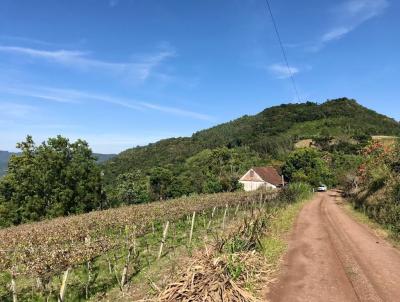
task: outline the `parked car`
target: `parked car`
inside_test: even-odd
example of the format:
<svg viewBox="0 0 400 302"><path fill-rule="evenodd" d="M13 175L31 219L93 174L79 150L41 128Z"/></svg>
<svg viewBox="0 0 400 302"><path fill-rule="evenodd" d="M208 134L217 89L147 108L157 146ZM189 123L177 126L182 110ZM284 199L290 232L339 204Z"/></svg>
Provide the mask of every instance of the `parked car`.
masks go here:
<svg viewBox="0 0 400 302"><path fill-rule="evenodd" d="M326 192L327 190L327 186L323 184L321 184L317 189L318 192Z"/></svg>

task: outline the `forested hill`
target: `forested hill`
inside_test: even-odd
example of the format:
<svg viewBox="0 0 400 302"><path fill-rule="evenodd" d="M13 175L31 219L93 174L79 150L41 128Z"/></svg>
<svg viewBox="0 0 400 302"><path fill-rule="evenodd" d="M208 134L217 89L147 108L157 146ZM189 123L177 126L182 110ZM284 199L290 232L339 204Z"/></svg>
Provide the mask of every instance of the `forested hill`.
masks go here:
<svg viewBox="0 0 400 302"><path fill-rule="evenodd" d="M0 177L6 174L9 159L13 154L17 154L19 153L15 153L6 151L1 151L0 149ZM110 159L114 157L116 155L114 154L102 154L94 153L93 155L97 158L97 162L100 163L101 163Z"/></svg>
<svg viewBox="0 0 400 302"><path fill-rule="evenodd" d="M0 176L4 175L6 173L8 161L9 159L13 153L6 151L0 151Z"/></svg>
<svg viewBox="0 0 400 302"><path fill-rule="evenodd" d="M158 166L167 167L174 171L179 172L183 164L188 158L205 149L210 149L225 146L229 148L245 146L258 153L262 158L273 159L280 158L289 151L293 149L294 143L300 139L326 137L345 137L352 138L367 135L400 135L400 123L388 117L360 105L354 100L342 98L333 100L320 104L310 102L298 104L285 104L268 108L258 114L251 116L246 115L238 119L195 133L190 137L166 139L146 146L129 149L121 153L104 164L105 178L107 183L112 183L118 175L126 172L138 170L146 173L152 168Z"/></svg>

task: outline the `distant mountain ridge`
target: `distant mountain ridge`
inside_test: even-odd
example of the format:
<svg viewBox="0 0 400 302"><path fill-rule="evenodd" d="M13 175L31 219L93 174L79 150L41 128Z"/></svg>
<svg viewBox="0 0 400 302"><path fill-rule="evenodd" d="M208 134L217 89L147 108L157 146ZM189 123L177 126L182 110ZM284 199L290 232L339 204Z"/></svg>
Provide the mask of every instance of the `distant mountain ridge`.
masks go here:
<svg viewBox="0 0 400 302"><path fill-rule="evenodd" d="M165 166L179 173L182 166L187 159L205 149L210 149L225 146L229 148L247 146L261 155L271 158L278 158L293 149L295 142L300 140L324 136L346 137L368 135L387 135L400 136L400 123L393 119L369 109L359 104L354 99L341 98L333 100L329 100L321 104L310 102L295 104L284 104L268 108L253 116L246 115L240 118L195 133L190 137L183 137L166 139L144 146L127 149L103 164L106 182L111 185L120 174L134 170L140 170L146 173L152 168L158 166Z"/></svg>
<svg viewBox="0 0 400 302"><path fill-rule="evenodd" d="M16 154L16 153L5 151L0 151L0 176L4 176L2 175L6 174L8 162L9 158L14 154Z"/></svg>
<svg viewBox="0 0 400 302"><path fill-rule="evenodd" d="M6 174L7 170L7 169L9 158L13 155L19 154L17 152L13 152L3 151L0 150L0 177ZM98 158L97 162L99 163L102 163L116 156L116 154L106 154L94 153L93 155Z"/></svg>

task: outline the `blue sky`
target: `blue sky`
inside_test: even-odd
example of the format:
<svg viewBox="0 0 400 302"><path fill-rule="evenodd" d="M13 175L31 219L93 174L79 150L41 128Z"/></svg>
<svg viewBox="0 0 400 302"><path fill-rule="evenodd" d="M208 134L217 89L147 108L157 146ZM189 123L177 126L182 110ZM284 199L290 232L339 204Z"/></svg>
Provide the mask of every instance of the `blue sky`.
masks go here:
<svg viewBox="0 0 400 302"><path fill-rule="evenodd" d="M61 1L1 0L0 5L0 150L15 150L15 144L30 133L38 143L53 135L61 134L72 139L82 138L87 140L95 152L112 153L172 136L186 136L196 131L248 114L253 114L273 105L297 101L266 8L265 0L77 0ZM298 88L301 101L308 100L322 102L328 99L345 96L357 99L361 104L400 120L398 73L400 69L399 51L400 47L400 2L392 0L343 0L339 1L317 0L271 0L271 4Z"/></svg>

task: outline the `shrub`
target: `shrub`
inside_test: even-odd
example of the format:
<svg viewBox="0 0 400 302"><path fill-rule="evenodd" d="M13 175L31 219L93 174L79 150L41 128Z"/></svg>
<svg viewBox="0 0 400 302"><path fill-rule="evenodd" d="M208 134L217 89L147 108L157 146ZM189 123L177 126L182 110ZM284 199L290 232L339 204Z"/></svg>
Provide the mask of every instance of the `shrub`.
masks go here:
<svg viewBox="0 0 400 302"><path fill-rule="evenodd" d="M291 183L285 187L282 191L282 200L287 202L290 203L310 197L312 191L312 187L309 184L301 182L294 182L296 183Z"/></svg>

